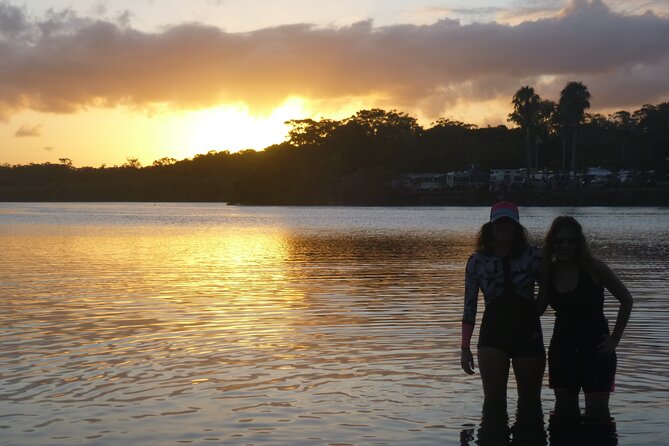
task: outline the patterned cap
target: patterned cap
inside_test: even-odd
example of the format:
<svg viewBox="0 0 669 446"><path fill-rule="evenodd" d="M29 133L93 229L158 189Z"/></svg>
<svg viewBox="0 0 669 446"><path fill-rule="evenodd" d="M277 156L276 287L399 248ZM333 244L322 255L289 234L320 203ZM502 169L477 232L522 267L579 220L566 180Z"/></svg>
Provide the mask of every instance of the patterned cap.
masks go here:
<svg viewBox="0 0 669 446"><path fill-rule="evenodd" d="M490 222L493 222L501 218L506 217L511 219L518 223L519 223L519 212L517 207L514 203L507 201L502 201L497 203L496 203L491 207L490 214Z"/></svg>

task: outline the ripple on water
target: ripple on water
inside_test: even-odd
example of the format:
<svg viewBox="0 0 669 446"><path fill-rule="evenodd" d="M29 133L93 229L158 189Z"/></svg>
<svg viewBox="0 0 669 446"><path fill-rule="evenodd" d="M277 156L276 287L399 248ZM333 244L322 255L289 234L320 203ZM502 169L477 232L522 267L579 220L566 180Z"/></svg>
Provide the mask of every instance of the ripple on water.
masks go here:
<svg viewBox="0 0 669 446"><path fill-rule="evenodd" d="M0 289L5 299L0 310L0 354L1 444L182 444L199 443L312 445L345 444L432 445L469 436L475 442L481 422L481 391L478 377L468 378L459 369L458 347L462 304L462 272L480 216L476 208L459 209L451 221L445 208L403 210L347 209L337 214L328 209L255 209L175 205L144 212L134 205L51 206L0 214L2 218L22 219L21 225L1 226ZM627 436L649 444L666 436L666 426L654 421L666 414L669 382L665 344L669 334L668 298L658 279L667 275L669 262L661 262L667 247L666 229L651 223L640 236L628 237L600 213L586 219L597 253L608 260L636 297L635 311L619 353L618 391L611 400L622 443ZM528 227L536 233L557 211L531 212ZM546 389L544 409L547 415L553 399ZM550 315L543 321L546 339L550 336ZM515 422L515 405L511 400L509 423ZM191 217L169 218L187 209ZM609 317L615 317L615 306L606 306ZM49 215L60 215L58 222L50 222ZM37 218L40 225L30 226L30 218ZM76 226L76 214L85 222Z"/></svg>

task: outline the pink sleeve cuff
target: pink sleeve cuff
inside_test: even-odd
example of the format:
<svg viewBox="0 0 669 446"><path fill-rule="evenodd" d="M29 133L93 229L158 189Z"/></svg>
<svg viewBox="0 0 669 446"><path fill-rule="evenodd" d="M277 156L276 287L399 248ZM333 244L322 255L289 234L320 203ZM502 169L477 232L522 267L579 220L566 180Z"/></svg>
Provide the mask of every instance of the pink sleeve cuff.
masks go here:
<svg viewBox="0 0 669 446"><path fill-rule="evenodd" d="M474 329L474 325L466 323L462 323L461 342L461 347L464 348L470 348L470 344Z"/></svg>

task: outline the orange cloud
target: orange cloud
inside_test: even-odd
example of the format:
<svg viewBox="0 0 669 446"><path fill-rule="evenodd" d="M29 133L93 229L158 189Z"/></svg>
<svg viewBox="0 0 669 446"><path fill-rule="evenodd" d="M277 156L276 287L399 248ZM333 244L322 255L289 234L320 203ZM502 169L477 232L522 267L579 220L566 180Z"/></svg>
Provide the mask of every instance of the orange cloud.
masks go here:
<svg viewBox="0 0 669 446"><path fill-rule="evenodd" d="M593 107L624 107L665 100L669 92L669 19L652 14L628 15L613 12L599 0L579 0L553 17L511 25L492 22L467 24L445 19L430 25L397 25L375 28L370 20L340 28L320 28L306 24L281 26L244 33L229 33L216 27L199 24L182 24L157 33L143 32L121 24L79 17L71 12L53 13L39 22L28 17L23 10L0 3L0 59L3 67L0 77L0 117L6 118L23 109L62 113L75 112L84 108L122 105L143 108L162 103L177 108L200 108L222 103L244 102L254 111L269 111L292 95L333 103L343 98L374 97L383 105L436 116L458 103L510 98L521 84L539 85L538 91L554 99L567 80L583 80L593 94Z"/></svg>
<svg viewBox="0 0 669 446"><path fill-rule="evenodd" d="M14 137L36 137L41 136L41 125L30 125L24 124L15 132Z"/></svg>

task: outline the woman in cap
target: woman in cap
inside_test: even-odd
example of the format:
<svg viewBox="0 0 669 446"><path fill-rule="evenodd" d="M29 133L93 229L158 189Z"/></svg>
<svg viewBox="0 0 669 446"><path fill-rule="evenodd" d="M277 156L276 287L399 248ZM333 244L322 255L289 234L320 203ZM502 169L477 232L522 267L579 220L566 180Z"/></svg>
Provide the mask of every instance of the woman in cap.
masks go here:
<svg viewBox="0 0 669 446"><path fill-rule="evenodd" d="M499 202L492 206L489 221L483 225L478 234L475 253L471 255L467 263L465 278L465 299L462 323L461 356L461 366L467 374L474 374L474 362L470 345L475 323L479 290L483 293L485 305L479 335L477 349L478 364L483 385L485 404L506 407L507 384L510 366L512 365L517 384L519 400L531 403L539 403L541 386L545 367L545 351L534 291L537 282L541 274L542 258L540 251L528 244L526 229L520 224L517 206L510 202Z"/></svg>

